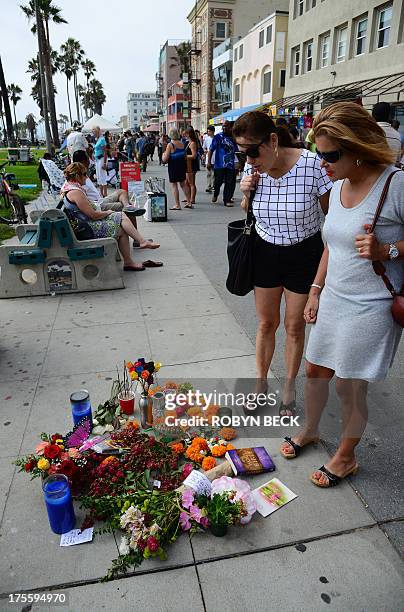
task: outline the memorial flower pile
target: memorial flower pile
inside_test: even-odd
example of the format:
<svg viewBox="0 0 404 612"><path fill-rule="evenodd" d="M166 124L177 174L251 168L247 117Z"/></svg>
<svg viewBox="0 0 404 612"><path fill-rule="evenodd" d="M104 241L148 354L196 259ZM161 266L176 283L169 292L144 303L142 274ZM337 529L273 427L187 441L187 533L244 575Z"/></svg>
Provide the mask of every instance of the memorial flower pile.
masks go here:
<svg viewBox="0 0 404 612"><path fill-rule="evenodd" d="M148 394L150 387L154 382L154 373L159 371L161 367L161 363L152 361L148 362L145 361L145 358L138 358L135 362L127 361L126 364L130 377L132 381L136 381L142 386L143 393Z"/></svg>

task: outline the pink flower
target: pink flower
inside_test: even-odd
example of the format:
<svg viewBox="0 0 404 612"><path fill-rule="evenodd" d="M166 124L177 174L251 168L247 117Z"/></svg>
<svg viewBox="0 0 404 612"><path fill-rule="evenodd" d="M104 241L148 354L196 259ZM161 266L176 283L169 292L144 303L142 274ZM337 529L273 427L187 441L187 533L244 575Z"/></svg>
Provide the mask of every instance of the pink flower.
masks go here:
<svg viewBox="0 0 404 612"><path fill-rule="evenodd" d="M202 527L206 528L208 527L210 523L208 517L205 517L205 516L201 518L200 523Z"/></svg>
<svg viewBox="0 0 404 612"><path fill-rule="evenodd" d="M186 489L182 494L182 504L184 508L189 509L194 500L194 494L193 490L189 489Z"/></svg>
<svg viewBox="0 0 404 612"><path fill-rule="evenodd" d="M158 540L153 536L149 536L147 539L147 545L148 549L152 552L156 552L159 549L160 545Z"/></svg>
<svg viewBox="0 0 404 612"><path fill-rule="evenodd" d="M181 526L184 531L189 530L191 527L191 523L189 519L189 515L185 512L182 512L180 513L179 522Z"/></svg>
<svg viewBox="0 0 404 612"><path fill-rule="evenodd" d="M81 456L81 454L77 448L70 448L68 452L69 456L74 459L79 459Z"/></svg>
<svg viewBox="0 0 404 612"><path fill-rule="evenodd" d="M63 461L67 460L71 457L70 456L68 452L62 452L60 456L60 460Z"/></svg>
<svg viewBox="0 0 404 612"><path fill-rule="evenodd" d="M40 443L36 446L35 453L35 454L40 455L42 455L44 451L44 448L49 445L49 442L45 442L45 441Z"/></svg>
<svg viewBox="0 0 404 612"><path fill-rule="evenodd" d="M193 465L190 463L188 463L183 466L182 473L183 477L185 478L190 474L193 469Z"/></svg>
<svg viewBox="0 0 404 612"><path fill-rule="evenodd" d="M190 505L189 509L190 511L190 516L199 523L201 522L202 516L202 512L200 508L198 506L194 505Z"/></svg>

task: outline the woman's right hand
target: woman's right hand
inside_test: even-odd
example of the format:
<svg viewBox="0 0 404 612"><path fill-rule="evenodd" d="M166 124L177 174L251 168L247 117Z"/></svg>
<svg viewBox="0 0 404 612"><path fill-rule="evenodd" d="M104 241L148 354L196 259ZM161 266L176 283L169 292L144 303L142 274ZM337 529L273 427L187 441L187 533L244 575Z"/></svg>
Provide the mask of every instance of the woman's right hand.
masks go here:
<svg viewBox="0 0 404 612"><path fill-rule="evenodd" d="M304 311L304 319L307 324L313 324L316 322L319 305L319 294L309 294L307 302Z"/></svg>
<svg viewBox="0 0 404 612"><path fill-rule="evenodd" d="M256 187L260 176L258 172L255 173L251 175L245 175L241 181L240 184L240 188L243 194L247 197L249 197L251 191L255 190Z"/></svg>

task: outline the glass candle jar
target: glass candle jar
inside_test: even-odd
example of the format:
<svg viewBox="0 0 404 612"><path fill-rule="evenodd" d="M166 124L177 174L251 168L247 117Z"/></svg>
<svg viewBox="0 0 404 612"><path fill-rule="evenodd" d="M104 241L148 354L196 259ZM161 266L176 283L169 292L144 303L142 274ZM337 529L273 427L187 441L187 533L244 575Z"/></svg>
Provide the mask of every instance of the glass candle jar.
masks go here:
<svg viewBox="0 0 404 612"><path fill-rule="evenodd" d="M91 404L89 392L83 388L82 390L75 392L70 395L70 400L73 420L75 426L82 418L89 416L92 422Z"/></svg>
<svg viewBox="0 0 404 612"><path fill-rule="evenodd" d="M74 528L76 519L73 506L69 484L67 477L62 474L52 474L46 478L43 484L43 490L50 526L53 532L57 534L62 534L68 532Z"/></svg>

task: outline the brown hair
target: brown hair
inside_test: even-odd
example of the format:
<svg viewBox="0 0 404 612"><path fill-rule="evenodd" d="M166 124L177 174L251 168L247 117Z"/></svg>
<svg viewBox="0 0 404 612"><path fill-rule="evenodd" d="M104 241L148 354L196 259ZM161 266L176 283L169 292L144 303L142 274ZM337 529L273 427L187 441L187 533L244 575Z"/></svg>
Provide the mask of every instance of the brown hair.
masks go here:
<svg viewBox="0 0 404 612"><path fill-rule="evenodd" d="M87 168L82 163L78 162L73 162L66 167L64 171L64 174L67 181L75 180L78 176L87 174Z"/></svg>
<svg viewBox="0 0 404 612"><path fill-rule="evenodd" d="M337 102L323 109L315 116L313 124L314 139L320 136L326 136L337 142L340 148L350 152L359 159L367 163L376 165L381 164L392 164L395 160L395 156L388 144L383 130L366 110L358 104L353 102Z"/></svg>
<svg viewBox="0 0 404 612"><path fill-rule="evenodd" d="M278 143L280 147L287 147L294 148L288 129L284 126L275 126L275 123L269 115L262 111L251 111L246 113L245 113L236 120L233 127L233 137L245 137L247 136L258 142L262 141L263 136L267 135L269 140L271 133L276 133L278 137Z"/></svg>
<svg viewBox="0 0 404 612"><path fill-rule="evenodd" d="M191 141L195 143L198 143L198 139L194 129L192 126L189 126L185 131Z"/></svg>

